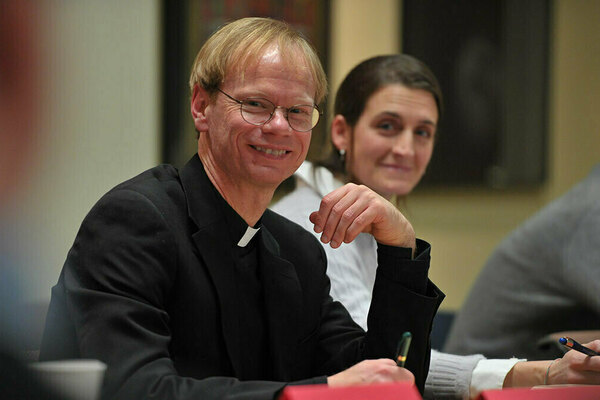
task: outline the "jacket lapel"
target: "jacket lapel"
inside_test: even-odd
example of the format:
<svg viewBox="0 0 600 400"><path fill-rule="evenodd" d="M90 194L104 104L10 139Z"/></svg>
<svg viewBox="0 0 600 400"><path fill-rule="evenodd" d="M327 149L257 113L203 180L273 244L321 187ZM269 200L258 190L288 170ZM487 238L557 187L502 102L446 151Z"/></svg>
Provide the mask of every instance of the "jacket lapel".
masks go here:
<svg viewBox="0 0 600 400"><path fill-rule="evenodd" d="M263 225L260 232L259 259L261 266L262 279L265 297L265 308L267 315L267 321L274 377L276 380L287 381L292 379L291 372L293 368L298 331L298 316L302 307L301 287L293 264L279 257L279 246L274 238Z"/></svg>
<svg viewBox="0 0 600 400"><path fill-rule="evenodd" d="M239 374L241 370L240 348L239 333L241 332L237 315L237 293L235 289L234 270L234 262L230 246L232 241L229 236L225 219L218 205L218 194L209 180L199 159L196 154L182 170L180 176L186 196L189 216L198 227L198 231L192 235L195 244L213 282L218 298L224 339L228 354L235 374Z"/></svg>

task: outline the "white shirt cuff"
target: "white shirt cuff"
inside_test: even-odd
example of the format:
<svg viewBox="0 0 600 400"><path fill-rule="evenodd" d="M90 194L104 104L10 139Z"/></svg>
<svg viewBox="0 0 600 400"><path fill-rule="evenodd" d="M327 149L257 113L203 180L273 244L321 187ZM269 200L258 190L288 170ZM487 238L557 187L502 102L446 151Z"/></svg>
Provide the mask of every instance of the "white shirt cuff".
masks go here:
<svg viewBox="0 0 600 400"><path fill-rule="evenodd" d="M510 358L512 359L483 359L478 362L472 374L470 389L470 398L474 398L481 392L485 390L496 389L501 389L506 376L516 363L522 361L527 361L524 359Z"/></svg>

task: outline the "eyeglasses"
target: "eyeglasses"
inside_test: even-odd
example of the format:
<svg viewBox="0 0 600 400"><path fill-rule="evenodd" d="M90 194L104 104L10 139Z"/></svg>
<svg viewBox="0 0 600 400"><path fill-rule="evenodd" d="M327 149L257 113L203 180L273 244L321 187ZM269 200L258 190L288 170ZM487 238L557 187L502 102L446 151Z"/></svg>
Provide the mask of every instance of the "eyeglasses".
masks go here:
<svg viewBox="0 0 600 400"><path fill-rule="evenodd" d="M290 127L294 130L300 132L304 132L312 130L318 123L321 115L320 111L316 105L295 105L289 108L281 106L276 106L270 101L266 99L252 97L240 100L234 98L217 87L217 90L240 105L240 112L243 119L250 124L260 126L269 122L273 117L277 108L285 110L284 115Z"/></svg>

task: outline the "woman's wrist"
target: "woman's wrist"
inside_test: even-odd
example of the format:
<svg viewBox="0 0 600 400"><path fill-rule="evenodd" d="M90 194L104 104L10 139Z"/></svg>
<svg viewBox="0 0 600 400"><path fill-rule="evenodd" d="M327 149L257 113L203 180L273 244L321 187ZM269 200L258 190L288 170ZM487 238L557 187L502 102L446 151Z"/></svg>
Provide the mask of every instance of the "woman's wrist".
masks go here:
<svg viewBox="0 0 600 400"><path fill-rule="evenodd" d="M552 364L555 360L549 361L529 361L516 363L507 375L504 381L503 388L516 387L529 387L547 384L547 375Z"/></svg>
<svg viewBox="0 0 600 400"><path fill-rule="evenodd" d="M551 361L548 366L546 372L544 380L543 385L547 385L549 384L549 380L550 372L552 366L559 358L556 359Z"/></svg>

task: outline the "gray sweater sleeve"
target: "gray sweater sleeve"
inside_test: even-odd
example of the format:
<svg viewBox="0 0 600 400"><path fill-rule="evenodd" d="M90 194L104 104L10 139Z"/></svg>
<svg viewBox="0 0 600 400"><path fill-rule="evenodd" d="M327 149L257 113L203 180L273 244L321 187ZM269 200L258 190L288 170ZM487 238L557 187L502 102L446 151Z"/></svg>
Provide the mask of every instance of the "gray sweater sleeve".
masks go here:
<svg viewBox="0 0 600 400"><path fill-rule="evenodd" d="M469 399L469 393L472 374L479 361L485 359L481 354L462 356L439 352L432 349L430 367L425 386L424 395L424 399L428 400L447 399Z"/></svg>

